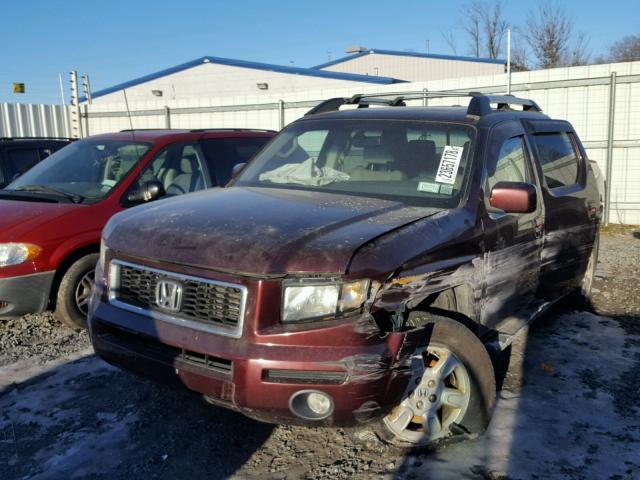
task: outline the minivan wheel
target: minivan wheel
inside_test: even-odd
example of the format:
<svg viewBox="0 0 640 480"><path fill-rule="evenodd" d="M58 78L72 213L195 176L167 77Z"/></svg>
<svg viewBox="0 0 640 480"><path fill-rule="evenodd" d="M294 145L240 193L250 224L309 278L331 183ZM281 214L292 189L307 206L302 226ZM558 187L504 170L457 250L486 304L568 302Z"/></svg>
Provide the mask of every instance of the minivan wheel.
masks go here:
<svg viewBox="0 0 640 480"><path fill-rule="evenodd" d="M86 320L88 309L88 303L93 281L95 271L95 267L99 258L99 253L86 255L73 263L63 276L58 289L55 315L58 320L71 328L76 329L86 328Z"/></svg>
<svg viewBox="0 0 640 480"><path fill-rule="evenodd" d="M465 326L448 318L438 316L436 320L428 320L423 324L431 334L426 345L417 348L411 358L412 376L400 402L382 421L380 432L383 439L392 444L403 447L422 447L436 444L461 433L478 434L485 430L490 420L496 396L495 374L491 360L482 342Z"/></svg>

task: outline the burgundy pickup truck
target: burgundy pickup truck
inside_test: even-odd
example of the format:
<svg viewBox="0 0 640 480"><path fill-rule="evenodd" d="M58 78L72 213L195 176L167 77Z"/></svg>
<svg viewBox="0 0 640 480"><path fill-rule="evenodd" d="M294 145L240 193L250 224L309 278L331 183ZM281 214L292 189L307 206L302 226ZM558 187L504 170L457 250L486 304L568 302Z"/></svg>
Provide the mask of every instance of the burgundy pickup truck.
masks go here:
<svg viewBox="0 0 640 480"><path fill-rule="evenodd" d="M473 94L467 107L413 107L404 105L414 97L359 96L327 100L279 133L234 179L227 188L191 194L119 213L106 225L89 313L90 336L98 356L121 367L202 393L211 402L268 422L316 425L371 425L386 440L398 445L419 446L486 429L496 398L495 373L488 350L507 346L516 333L557 300L575 290L588 295L597 255L600 199L593 172L577 134L568 122L548 118L531 99Z"/></svg>

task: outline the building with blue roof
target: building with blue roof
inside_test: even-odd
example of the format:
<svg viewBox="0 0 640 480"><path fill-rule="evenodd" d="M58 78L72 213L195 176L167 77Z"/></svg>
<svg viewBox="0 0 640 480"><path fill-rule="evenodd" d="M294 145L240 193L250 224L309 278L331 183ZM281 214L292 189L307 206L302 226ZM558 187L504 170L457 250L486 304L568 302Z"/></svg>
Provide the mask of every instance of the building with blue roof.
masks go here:
<svg viewBox="0 0 640 480"><path fill-rule="evenodd" d="M278 65L211 56L207 56L133 79L92 93L93 103L123 103L125 90L129 102L172 103L196 100L225 97L247 97L248 101L258 102L269 94L280 95L313 91L317 92L351 88L356 92L367 86L388 85L407 82L435 80L504 73L504 60L384 50L356 47L348 50L348 56L309 68Z"/></svg>
<svg viewBox="0 0 640 480"><path fill-rule="evenodd" d="M505 72L505 59L496 59L460 56L377 49L371 49L364 47L350 47L347 51L347 56L313 67L315 69L327 72L337 72L363 75L390 76L407 81L427 81L487 75L501 74Z"/></svg>
<svg viewBox="0 0 640 480"><path fill-rule="evenodd" d="M125 89L128 101L133 102L160 100L164 101L239 96L258 96L266 94L281 94L323 89L356 88L366 85L388 85L404 82L400 79L376 75L367 75L319 69L277 65L210 56L206 56L185 63L127 81L92 93L92 102L97 103L121 103L124 98L123 93Z"/></svg>

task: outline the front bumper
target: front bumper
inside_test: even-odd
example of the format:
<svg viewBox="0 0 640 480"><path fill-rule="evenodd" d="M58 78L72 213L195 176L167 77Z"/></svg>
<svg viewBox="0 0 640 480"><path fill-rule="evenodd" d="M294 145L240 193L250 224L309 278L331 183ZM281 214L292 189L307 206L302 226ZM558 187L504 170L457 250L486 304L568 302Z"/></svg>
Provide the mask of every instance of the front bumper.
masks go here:
<svg viewBox="0 0 640 480"><path fill-rule="evenodd" d="M38 273L20 276L4 278L0 278L0 319L17 317L29 313L38 313L46 309L49 303L51 287L55 276L55 271Z"/></svg>
<svg viewBox="0 0 640 480"><path fill-rule="evenodd" d="M201 393L211 402L240 412L252 418L272 423L340 425L344 426L367 422L384 415L399 402L411 375L408 360L420 337L417 331L405 333L393 332L372 340L371 331L362 333L362 343L346 345L338 339L347 338L362 326L363 317L319 331L318 344L274 344L272 336L267 343L251 336L236 339L194 330L124 310L99 300L95 291L88 321L92 343L97 354L108 362L128 370ZM289 406L291 397L297 392L311 389L331 395L335 408L329 417L319 421L305 420L293 414ZM337 339L333 344L327 344L328 337Z"/></svg>

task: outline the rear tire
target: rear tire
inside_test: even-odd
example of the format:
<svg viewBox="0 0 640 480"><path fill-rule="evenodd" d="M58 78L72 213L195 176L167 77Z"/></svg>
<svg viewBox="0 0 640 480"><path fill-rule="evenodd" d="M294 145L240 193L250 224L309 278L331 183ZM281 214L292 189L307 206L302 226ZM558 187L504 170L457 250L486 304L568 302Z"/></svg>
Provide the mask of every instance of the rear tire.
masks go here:
<svg viewBox="0 0 640 480"><path fill-rule="evenodd" d="M470 436L482 433L486 428L491 418L496 397L496 386L493 364L483 344L468 328L456 321L440 316L433 318L423 312L416 312L410 314L409 323L419 323L425 326L427 332L431 330L430 338L412 356L412 377L400 403L379 423L377 430L383 440L396 446L408 448L427 447L449 440L460 434Z"/></svg>
<svg viewBox="0 0 640 480"><path fill-rule="evenodd" d="M96 265L99 258L99 254L95 253L84 256L72 264L63 276L58 289L57 296L55 315L58 320L73 329L77 330L86 328L86 321L88 302L93 280Z"/></svg>

